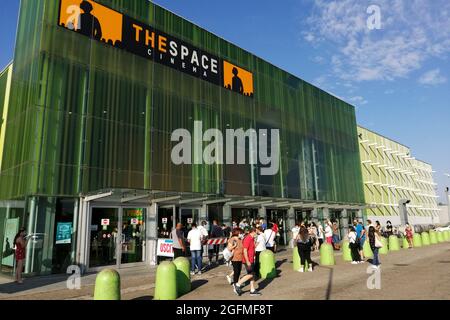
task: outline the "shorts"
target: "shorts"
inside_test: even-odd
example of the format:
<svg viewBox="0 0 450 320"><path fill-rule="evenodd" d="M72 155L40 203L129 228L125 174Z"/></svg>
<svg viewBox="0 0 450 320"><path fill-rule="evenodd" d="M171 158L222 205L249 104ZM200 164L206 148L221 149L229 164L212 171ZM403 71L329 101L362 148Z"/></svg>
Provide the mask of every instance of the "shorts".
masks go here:
<svg viewBox="0 0 450 320"><path fill-rule="evenodd" d="M359 244L360 251L361 250L363 250L365 241L365 237L364 239L360 239Z"/></svg>
<svg viewBox="0 0 450 320"><path fill-rule="evenodd" d="M255 275L255 263L252 263L249 267L246 263L245 265L245 268L248 275Z"/></svg>

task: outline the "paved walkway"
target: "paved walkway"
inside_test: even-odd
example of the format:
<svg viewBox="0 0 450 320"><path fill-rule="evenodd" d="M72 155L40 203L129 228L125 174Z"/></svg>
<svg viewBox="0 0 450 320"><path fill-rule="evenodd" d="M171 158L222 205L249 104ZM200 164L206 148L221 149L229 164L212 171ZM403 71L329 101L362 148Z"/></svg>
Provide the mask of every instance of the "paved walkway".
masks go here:
<svg viewBox="0 0 450 320"><path fill-rule="evenodd" d="M391 252L387 255L381 255L381 290L369 290L366 283L370 274L367 274L368 263L360 265L352 265L343 261L340 253L335 254L337 265L332 267L317 266L313 273L299 273L292 270L292 251L288 249L277 254L277 262L278 277L271 280L259 280L258 284L263 295L259 299L301 299L408 299L450 299L450 243L445 243L432 246L396 252ZM82 278L81 290L69 290L66 285L67 275L29 278L23 285L12 284L10 279L0 278L0 299L43 299L68 299L91 300L93 295L95 274L89 274ZM196 300L215 299L232 300L255 300L248 295L249 288L244 288L244 294L240 297L236 296L224 278L231 268L221 265L192 278L193 291L179 299ZM138 299L152 299L154 294L155 268L132 268L120 270L122 286L122 300ZM318 262L319 258L317 254L313 254L313 260Z"/></svg>

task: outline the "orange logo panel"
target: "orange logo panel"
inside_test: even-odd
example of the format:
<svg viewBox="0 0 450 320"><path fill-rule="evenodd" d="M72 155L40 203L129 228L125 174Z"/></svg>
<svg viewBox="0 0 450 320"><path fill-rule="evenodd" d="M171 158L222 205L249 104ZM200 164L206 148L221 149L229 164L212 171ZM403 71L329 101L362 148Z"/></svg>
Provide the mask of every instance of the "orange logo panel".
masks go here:
<svg viewBox="0 0 450 320"><path fill-rule="evenodd" d="M253 74L246 70L236 66L224 60L223 65L224 86L228 89L247 96L253 96L254 91L253 78Z"/></svg>
<svg viewBox="0 0 450 320"><path fill-rule="evenodd" d="M89 0L61 0L61 5L59 21L59 25L69 29L80 33L100 41L114 45L122 42L122 32L123 18L122 14Z"/></svg>

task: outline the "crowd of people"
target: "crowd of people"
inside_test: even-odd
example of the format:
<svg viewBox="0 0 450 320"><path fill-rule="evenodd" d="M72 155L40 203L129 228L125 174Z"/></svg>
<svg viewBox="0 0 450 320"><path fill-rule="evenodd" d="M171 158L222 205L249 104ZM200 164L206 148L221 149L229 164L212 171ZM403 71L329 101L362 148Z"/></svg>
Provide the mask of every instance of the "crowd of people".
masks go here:
<svg viewBox="0 0 450 320"><path fill-rule="evenodd" d="M186 237L184 237L183 226L179 223L172 232L171 237L174 241L173 247L174 257L186 256L189 248L191 259L191 274L201 274L203 269L203 247L208 248L208 257L211 266L215 257L215 264L220 264L219 254L221 245L217 244L207 245L207 239L214 238L228 238L222 253L224 263L232 268L231 273L225 276L236 295L241 296L243 284L250 282L250 296L258 296L262 294L255 287L255 282L259 275L259 256L265 250L270 250L275 253L277 249L277 238L279 234L279 228L276 222L267 222L263 219L257 219L250 221L243 219L239 222L233 221L232 226L220 225L217 220L213 221L210 233L206 227L207 223L203 220L198 226L194 222ZM342 241L339 232L338 222L327 219L323 225L319 222L305 222L297 223L292 229L292 238L291 247L298 251L300 259L300 267L297 272L313 272L314 263L311 258L311 252L319 250L324 243L332 245L335 250L340 250ZM408 223L403 230L394 227L389 220L383 229L380 222L368 220L365 227L362 221L354 220L347 235L353 264L365 263L364 246L367 239L373 254L372 264L373 268L378 269L380 264L379 251L383 246L382 237L388 237L392 235L404 235L410 247L413 248L413 229ZM245 270L245 275L241 276L243 266Z"/></svg>

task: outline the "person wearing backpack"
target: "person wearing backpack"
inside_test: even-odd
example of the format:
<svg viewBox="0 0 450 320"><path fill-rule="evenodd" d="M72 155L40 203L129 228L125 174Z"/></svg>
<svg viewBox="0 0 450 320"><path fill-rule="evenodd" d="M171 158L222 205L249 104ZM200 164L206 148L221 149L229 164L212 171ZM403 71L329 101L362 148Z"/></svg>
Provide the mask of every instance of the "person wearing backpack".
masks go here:
<svg viewBox="0 0 450 320"><path fill-rule="evenodd" d="M304 272L305 264L305 262L308 262L308 267L309 265L308 271L311 272L313 271L313 263L311 259L311 254L312 240L306 227L302 226L296 240L297 242L297 247L301 262L301 264L300 268L297 272Z"/></svg>

